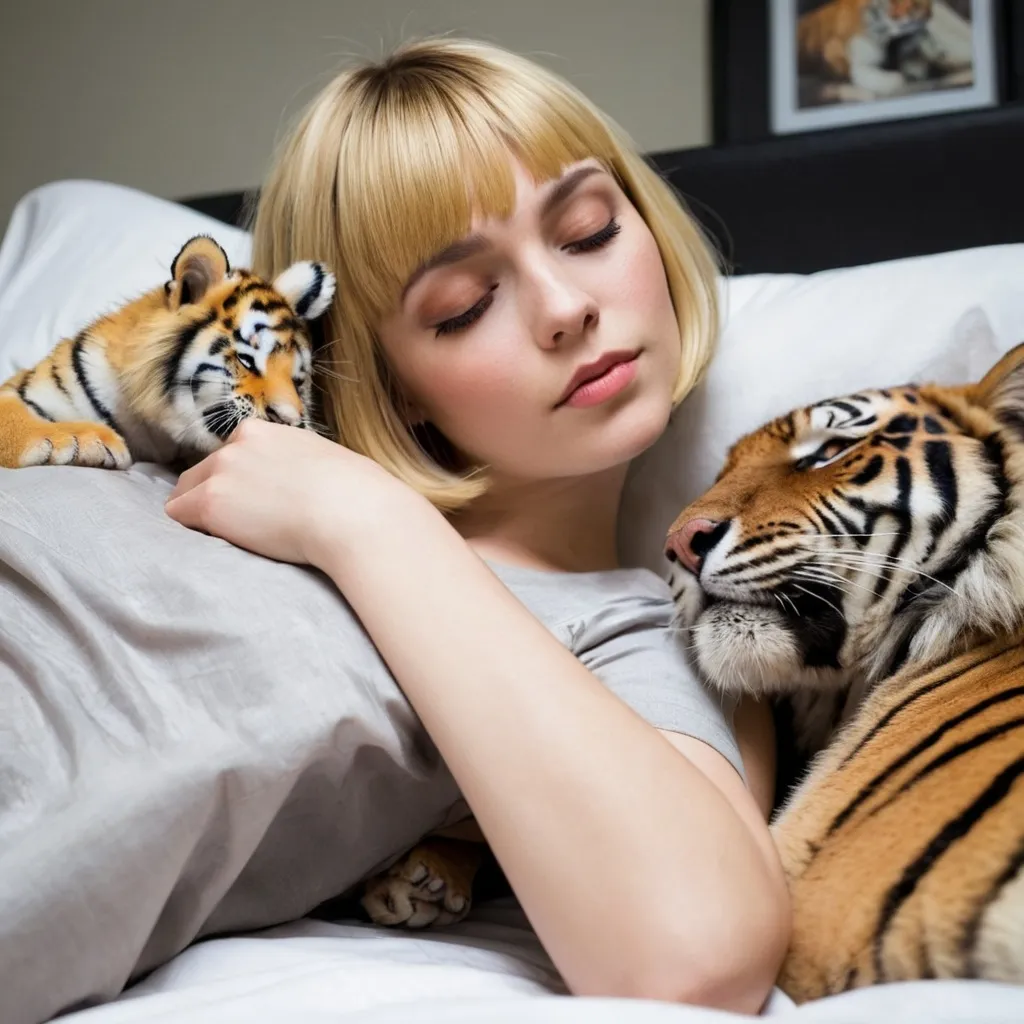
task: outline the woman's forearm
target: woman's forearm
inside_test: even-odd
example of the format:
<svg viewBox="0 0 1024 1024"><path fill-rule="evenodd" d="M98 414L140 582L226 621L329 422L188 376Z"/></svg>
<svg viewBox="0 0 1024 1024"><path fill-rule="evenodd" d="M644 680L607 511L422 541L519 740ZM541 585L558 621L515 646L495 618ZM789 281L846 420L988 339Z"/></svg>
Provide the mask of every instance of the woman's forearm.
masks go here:
<svg viewBox="0 0 1024 1024"><path fill-rule="evenodd" d="M516 600L442 517L426 502L392 526L383 521L364 532L359 545L325 546L318 563L350 601L446 761L536 931L571 990L579 994L630 995L704 1002L755 1012L772 983L786 937L784 886L772 856L708 777L607 689Z"/></svg>

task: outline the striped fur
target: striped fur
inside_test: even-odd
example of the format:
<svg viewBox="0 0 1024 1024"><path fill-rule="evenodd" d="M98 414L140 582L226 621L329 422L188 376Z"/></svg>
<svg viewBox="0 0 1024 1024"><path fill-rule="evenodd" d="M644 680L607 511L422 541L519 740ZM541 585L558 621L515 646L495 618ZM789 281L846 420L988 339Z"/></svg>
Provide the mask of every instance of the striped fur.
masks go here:
<svg viewBox="0 0 1024 1024"><path fill-rule="evenodd" d="M312 347L306 324L326 311L334 294L335 278L320 263L297 262L269 283L243 269L231 269L225 253L212 238L201 236L191 239L173 260L170 280L63 340L36 366L18 372L0 387L0 466L8 469L49 464L125 468L133 461L189 462L219 447L243 418L254 416L307 428L311 426Z"/></svg>
<svg viewBox="0 0 1024 1024"><path fill-rule="evenodd" d="M721 524L705 535L699 577L673 564L672 579L681 621L690 632L698 665L707 681L727 692L765 695L791 703L798 741L812 761L771 824L793 895L795 932L779 983L798 1002L879 982L936 977L975 977L1024 983L1024 661L1024 345L1007 354L977 385L900 387L825 401L782 417L736 443L715 486L680 514L670 533L694 518Z"/></svg>

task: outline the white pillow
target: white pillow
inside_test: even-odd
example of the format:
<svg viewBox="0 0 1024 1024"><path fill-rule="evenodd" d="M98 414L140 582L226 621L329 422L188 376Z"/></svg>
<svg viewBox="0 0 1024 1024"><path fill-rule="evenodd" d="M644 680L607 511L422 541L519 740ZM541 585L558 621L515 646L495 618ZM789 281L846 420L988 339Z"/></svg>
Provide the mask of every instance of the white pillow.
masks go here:
<svg viewBox="0 0 1024 1024"><path fill-rule="evenodd" d="M801 275L754 275L723 280L721 290L726 323L717 352L702 384L678 407L664 436L632 465L623 499L619 541L624 563L645 565L662 574L664 533L682 509L712 484L730 445L745 433L794 407L863 389L916 382L963 383L980 378L1001 354L1024 339L1024 243L971 249Z"/></svg>
<svg viewBox="0 0 1024 1024"><path fill-rule="evenodd" d="M16 206L0 248L0 381L6 380L15 370L35 364L62 338L76 333L100 313L110 311L169 278L171 262L184 243L195 234L212 234L225 250L232 265L246 266L251 251L249 234L175 203L126 187L91 181L63 181L42 186L25 195Z"/></svg>
<svg viewBox="0 0 1024 1024"><path fill-rule="evenodd" d="M805 275L755 275L721 280L725 327L718 351L704 381L676 412L665 435L632 466L623 501L620 542L623 561L663 571L662 548L666 529L681 509L711 484L729 446L744 433L800 404L862 388L928 380L955 384L980 377L1002 352L1024 339L1024 244L985 247ZM0 380L42 358L60 338L77 331L92 318L167 278L175 252L194 233L213 234L236 264L245 265L251 252L248 234L174 203L132 189L99 182L66 180L31 191L18 203L0 248Z"/></svg>

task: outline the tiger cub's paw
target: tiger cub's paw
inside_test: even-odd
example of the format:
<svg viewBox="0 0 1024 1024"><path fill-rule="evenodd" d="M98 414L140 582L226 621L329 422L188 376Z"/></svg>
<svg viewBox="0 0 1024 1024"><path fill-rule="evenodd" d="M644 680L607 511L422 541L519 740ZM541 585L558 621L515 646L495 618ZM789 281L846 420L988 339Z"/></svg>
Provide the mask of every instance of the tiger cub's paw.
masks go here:
<svg viewBox="0 0 1024 1024"><path fill-rule="evenodd" d="M102 424L87 422L50 423L34 432L24 445L19 463L21 467L48 465L70 465L116 469L127 469L133 462L125 441L117 432Z"/></svg>
<svg viewBox="0 0 1024 1024"><path fill-rule="evenodd" d="M459 921L470 911L473 878L479 863L478 851L461 849L470 845L455 841L426 839L384 873L367 881L361 902L374 924L415 928L448 925Z"/></svg>

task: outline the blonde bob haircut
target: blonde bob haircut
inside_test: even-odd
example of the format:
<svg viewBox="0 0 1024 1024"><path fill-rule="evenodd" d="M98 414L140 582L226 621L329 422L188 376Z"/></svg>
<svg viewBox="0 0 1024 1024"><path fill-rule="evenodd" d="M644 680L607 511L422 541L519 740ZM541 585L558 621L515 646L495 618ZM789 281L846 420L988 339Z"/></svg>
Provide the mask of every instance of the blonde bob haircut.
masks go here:
<svg viewBox="0 0 1024 1024"><path fill-rule="evenodd" d="M397 305L404 285L417 266L469 232L473 216L505 218L514 211L515 189L510 159L514 155L538 183L559 177L569 164L595 158L615 179L647 223L659 247L682 338L681 360L672 398L675 405L697 384L710 358L718 328L715 257L701 231L667 183L641 157L626 135L571 85L542 66L493 45L447 37L406 43L384 59L341 72L314 99L279 149L261 193L253 222L253 269L272 277L298 259L323 259L338 275L336 298L322 325L317 367L325 426L337 441L379 463L448 513L482 495L488 486L486 467L461 465L457 452L428 427L412 427L376 337L379 324Z"/></svg>

